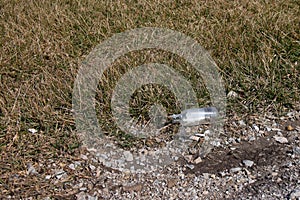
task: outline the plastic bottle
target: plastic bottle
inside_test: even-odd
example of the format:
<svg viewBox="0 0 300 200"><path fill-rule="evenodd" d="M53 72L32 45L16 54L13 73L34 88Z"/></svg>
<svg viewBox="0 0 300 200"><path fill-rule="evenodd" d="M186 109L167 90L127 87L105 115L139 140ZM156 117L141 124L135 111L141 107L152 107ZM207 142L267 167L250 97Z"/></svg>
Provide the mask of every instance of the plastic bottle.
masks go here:
<svg viewBox="0 0 300 200"><path fill-rule="evenodd" d="M204 108L197 108L187 109L181 112L181 114L176 114L172 115L173 121L174 122L179 122L184 126L192 126L201 124L205 123L212 118L216 118L218 115L218 110L214 107L206 107Z"/></svg>

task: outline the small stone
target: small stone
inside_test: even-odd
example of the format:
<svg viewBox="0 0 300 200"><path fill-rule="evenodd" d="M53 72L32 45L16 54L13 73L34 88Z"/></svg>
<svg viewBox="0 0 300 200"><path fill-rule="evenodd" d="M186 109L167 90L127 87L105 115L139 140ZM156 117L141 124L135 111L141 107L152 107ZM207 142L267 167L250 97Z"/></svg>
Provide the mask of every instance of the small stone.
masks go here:
<svg viewBox="0 0 300 200"><path fill-rule="evenodd" d="M205 137L205 134L198 133L194 134L199 137Z"/></svg>
<svg viewBox="0 0 300 200"><path fill-rule="evenodd" d="M204 195L208 195L210 193L207 191L203 191L202 195L203 194Z"/></svg>
<svg viewBox="0 0 300 200"><path fill-rule="evenodd" d="M246 123L242 120L241 120L237 122L240 124L238 125L242 126L246 126Z"/></svg>
<svg viewBox="0 0 300 200"><path fill-rule="evenodd" d="M277 134L278 136L282 136L282 132L278 131Z"/></svg>
<svg viewBox="0 0 300 200"><path fill-rule="evenodd" d="M27 166L27 174L30 175L34 175L38 174L38 173L34 167L31 163L28 163Z"/></svg>
<svg viewBox="0 0 300 200"><path fill-rule="evenodd" d="M210 178L210 174L208 173L203 173L204 180L205 179L209 179Z"/></svg>
<svg viewBox="0 0 300 200"><path fill-rule="evenodd" d="M145 143L146 145L146 146L150 147L154 145L155 141L154 143L154 140L150 139L147 139Z"/></svg>
<svg viewBox="0 0 300 200"><path fill-rule="evenodd" d="M293 148L293 153L299 155L300 155L300 147L297 147L297 146Z"/></svg>
<svg viewBox="0 0 300 200"><path fill-rule="evenodd" d="M60 165L59 166L62 168L64 168L66 165L67 164L62 162L58 164Z"/></svg>
<svg viewBox="0 0 300 200"><path fill-rule="evenodd" d="M243 160L243 164L247 167L252 167L254 163L253 161L249 160Z"/></svg>
<svg viewBox="0 0 300 200"><path fill-rule="evenodd" d="M226 175L226 173L224 172L219 172L219 174L221 177L225 177Z"/></svg>
<svg viewBox="0 0 300 200"><path fill-rule="evenodd" d="M294 200L295 198L295 200L299 198L300 198L300 189L296 190L294 190L290 195L290 199Z"/></svg>
<svg viewBox="0 0 300 200"><path fill-rule="evenodd" d="M262 130L260 130L258 135L260 136L264 134L265 132Z"/></svg>
<svg viewBox="0 0 300 200"><path fill-rule="evenodd" d="M191 169L195 169L193 168L196 166L192 165L187 164L186 166Z"/></svg>
<svg viewBox="0 0 300 200"><path fill-rule="evenodd" d="M91 196L85 192L83 191L79 192L81 193L76 194L76 199L83 199L94 200L98 200L98 197L96 196ZM82 189L84 189L83 187Z"/></svg>
<svg viewBox="0 0 300 200"><path fill-rule="evenodd" d="M287 138L280 136L273 136L274 139L278 142L284 144L284 143L288 143L288 142Z"/></svg>
<svg viewBox="0 0 300 200"><path fill-rule="evenodd" d="M241 171L243 169L239 167L235 167L237 168L231 168L230 171L231 173L235 173Z"/></svg>
<svg viewBox="0 0 300 200"><path fill-rule="evenodd" d="M171 188L175 186L178 181L178 179L172 178L174 179L169 179L167 182L168 189L169 188Z"/></svg>
<svg viewBox="0 0 300 200"><path fill-rule="evenodd" d="M222 146L220 145L222 144L218 141L212 141L211 144L216 147Z"/></svg>
<svg viewBox="0 0 300 200"><path fill-rule="evenodd" d="M50 175L46 175L45 178L47 180L51 179L52 176Z"/></svg>
<svg viewBox="0 0 300 200"><path fill-rule="evenodd" d="M98 200L98 196L89 196L88 194L88 200Z"/></svg>
<svg viewBox="0 0 300 200"><path fill-rule="evenodd" d="M193 155L197 154L199 150L197 148L193 147L192 147L188 149L188 152Z"/></svg>
<svg viewBox="0 0 300 200"><path fill-rule="evenodd" d="M294 129L295 128L290 125L289 124L286 128L287 131L293 131Z"/></svg>
<svg viewBox="0 0 300 200"><path fill-rule="evenodd" d="M163 141L159 138L155 138L155 140L157 143L161 143Z"/></svg>
<svg viewBox="0 0 300 200"><path fill-rule="evenodd" d="M86 191L88 189L85 187L83 187L78 189L81 191Z"/></svg>
<svg viewBox="0 0 300 200"><path fill-rule="evenodd" d="M97 168L93 165L89 165L89 168L93 171Z"/></svg>
<svg viewBox="0 0 300 200"><path fill-rule="evenodd" d="M257 181L254 179L250 179L249 182L249 184L251 184Z"/></svg>
<svg viewBox="0 0 300 200"><path fill-rule="evenodd" d="M260 129L259 128L257 125L253 124L253 126L252 126L256 132L259 132Z"/></svg>
<svg viewBox="0 0 300 200"><path fill-rule="evenodd" d="M228 142L231 143L235 142L235 138L231 137L229 139L228 137Z"/></svg>
<svg viewBox="0 0 300 200"><path fill-rule="evenodd" d="M270 132L272 129L270 127L266 127L266 131Z"/></svg>
<svg viewBox="0 0 300 200"><path fill-rule="evenodd" d="M66 176L66 172L63 170L59 170L61 171L58 171L55 175L57 179L59 179L63 177L65 174Z"/></svg>
<svg viewBox="0 0 300 200"><path fill-rule="evenodd" d="M202 161L201 157L196 158L193 162L193 163L198 164L201 162L202 162Z"/></svg>
<svg viewBox="0 0 300 200"><path fill-rule="evenodd" d="M227 95L228 98L234 98L238 96L238 94L234 91L230 91Z"/></svg>
<svg viewBox="0 0 300 200"><path fill-rule="evenodd" d="M273 172L270 174L274 177L278 175L278 173L277 172Z"/></svg>
<svg viewBox="0 0 300 200"><path fill-rule="evenodd" d="M136 191L137 192L142 190L143 189L143 185L139 183L134 185L128 186L123 186L123 190L126 191L130 191L128 192L132 191Z"/></svg>
<svg viewBox="0 0 300 200"><path fill-rule="evenodd" d="M249 171L245 168L244 170L248 176L248 177L252 178L256 178L252 176L250 171Z"/></svg>
<svg viewBox="0 0 300 200"><path fill-rule="evenodd" d="M72 163L68 165L69 168L73 170L75 170L75 164Z"/></svg>
<svg viewBox="0 0 300 200"><path fill-rule="evenodd" d="M278 177L276 181L278 183L282 181L282 179Z"/></svg>
<svg viewBox="0 0 300 200"><path fill-rule="evenodd" d="M196 136L191 136L190 139L195 141L199 141L200 138Z"/></svg>
<svg viewBox="0 0 300 200"><path fill-rule="evenodd" d="M181 172L180 172L177 174L179 175L177 176L183 180L185 179L185 174Z"/></svg>
<svg viewBox="0 0 300 200"><path fill-rule="evenodd" d="M80 158L84 160L88 160L88 157L86 155L82 154L81 153Z"/></svg>
<svg viewBox="0 0 300 200"><path fill-rule="evenodd" d="M238 187L239 186L235 185L234 186L235 191L238 191Z"/></svg>
<svg viewBox="0 0 300 200"><path fill-rule="evenodd" d="M31 128L27 130L29 131L29 132L33 134L37 133L37 130L33 128Z"/></svg>
<svg viewBox="0 0 300 200"><path fill-rule="evenodd" d="M272 128L272 131L277 131L278 132L283 131L281 129L277 128Z"/></svg>
<svg viewBox="0 0 300 200"><path fill-rule="evenodd" d="M295 116L294 115L294 112L290 112L286 114L286 116L291 117Z"/></svg>
<svg viewBox="0 0 300 200"><path fill-rule="evenodd" d="M124 154L123 152L126 161L129 162L133 161L133 156L131 152L129 151L124 151Z"/></svg>
<svg viewBox="0 0 300 200"><path fill-rule="evenodd" d="M184 157L187 162L192 162L193 156L191 155L185 155Z"/></svg>

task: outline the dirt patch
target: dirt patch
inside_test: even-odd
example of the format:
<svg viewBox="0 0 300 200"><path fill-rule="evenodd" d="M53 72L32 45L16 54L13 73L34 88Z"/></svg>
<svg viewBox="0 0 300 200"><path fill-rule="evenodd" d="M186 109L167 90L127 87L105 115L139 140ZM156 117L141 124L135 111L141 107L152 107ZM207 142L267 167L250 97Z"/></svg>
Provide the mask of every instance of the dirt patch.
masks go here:
<svg viewBox="0 0 300 200"><path fill-rule="evenodd" d="M288 150L285 145L276 143L270 136L266 138L261 138L255 141L251 142L241 142L240 144L233 146L234 150L228 149L216 149L212 152L200 163L196 165L194 169L190 169L185 172L188 173L193 173L197 174L206 173L216 173L236 167L240 166L243 160L250 160L254 161L255 165L254 167L257 166L271 165L281 160L281 161L286 159L286 151Z"/></svg>

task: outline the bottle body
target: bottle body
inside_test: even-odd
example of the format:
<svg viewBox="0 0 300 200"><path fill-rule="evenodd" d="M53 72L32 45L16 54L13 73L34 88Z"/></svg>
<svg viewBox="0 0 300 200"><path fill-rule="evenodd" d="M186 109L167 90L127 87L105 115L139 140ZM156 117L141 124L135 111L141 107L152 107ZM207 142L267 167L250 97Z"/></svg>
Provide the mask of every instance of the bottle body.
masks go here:
<svg viewBox="0 0 300 200"><path fill-rule="evenodd" d="M206 107L204 108L195 108L187 109L181 112L181 114L175 115L173 115L173 121L175 122L179 122L184 126L191 126L207 123L210 119L215 118L218 116L218 112L216 108L214 107Z"/></svg>

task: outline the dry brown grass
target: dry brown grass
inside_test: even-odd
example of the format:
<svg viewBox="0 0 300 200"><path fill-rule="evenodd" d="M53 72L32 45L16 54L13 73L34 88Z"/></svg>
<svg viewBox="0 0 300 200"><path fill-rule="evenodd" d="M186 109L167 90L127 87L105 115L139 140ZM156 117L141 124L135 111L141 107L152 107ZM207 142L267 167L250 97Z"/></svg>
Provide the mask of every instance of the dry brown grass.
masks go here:
<svg viewBox="0 0 300 200"><path fill-rule="evenodd" d="M15 174L25 177L28 183L42 184L43 178L34 181L35 177L26 176L26 163L30 162L37 163L48 158L56 158L66 154L73 156L79 143L74 130L74 124L71 111L72 87L80 63L89 52L100 42L116 33L135 28L149 26L173 29L184 33L194 38L209 51L219 67L226 84L226 91L234 90L240 95L239 99L228 102L230 110L242 113L259 112L263 110L272 110L278 113L299 104L300 80L299 82L300 68L299 62L300 52L299 30L300 24L300 5L298 1L291 0L249 1L226 1L222 0L206 1L132 1L104 2L79 0L65 1L1 0L0 5L0 139L0 190L3 195L17 195L26 196L35 195L36 189L29 187L32 193L22 186L10 182L10 177ZM28 128L35 128L40 131L34 135L28 133Z"/></svg>

